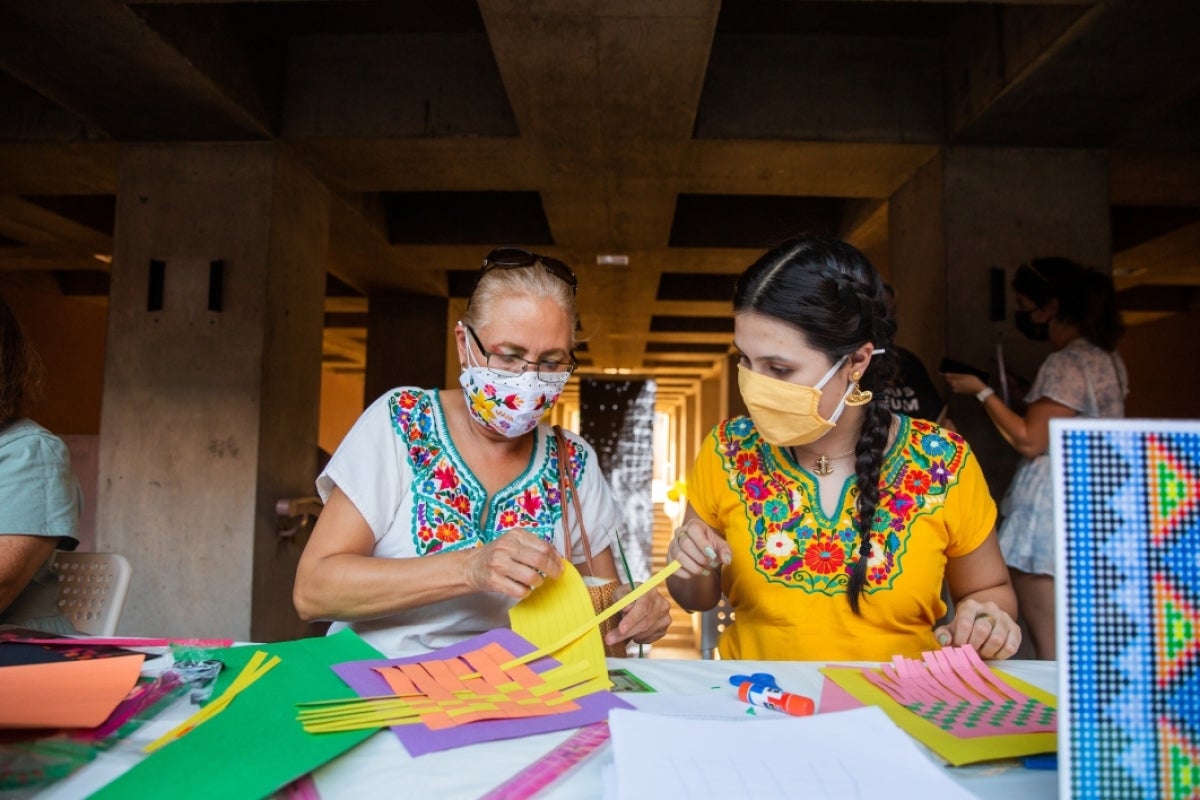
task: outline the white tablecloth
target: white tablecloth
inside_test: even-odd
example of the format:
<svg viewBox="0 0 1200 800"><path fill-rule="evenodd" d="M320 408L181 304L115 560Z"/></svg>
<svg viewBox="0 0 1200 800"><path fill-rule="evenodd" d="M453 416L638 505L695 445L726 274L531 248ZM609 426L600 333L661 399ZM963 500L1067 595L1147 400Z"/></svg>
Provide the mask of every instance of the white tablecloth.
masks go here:
<svg viewBox="0 0 1200 800"><path fill-rule="evenodd" d="M539 735L508 741L480 744L412 759L391 732L382 732L316 773L316 784L323 799L479 797L566 740L572 732ZM689 660L609 659L609 666L626 668L664 695L695 696L709 706L717 694L739 709L744 709L727 680L731 675L765 672L775 675L780 686L791 692L819 698L824 678L818 671L822 664L809 662L701 661ZM980 798L1000 800L1040 800L1058 797L1056 770L1028 770L1015 761L946 769L959 783ZM596 800L602 794L602 769L611 762L610 746L606 745L549 788L543 796L560 800ZM1053 693L1056 689L1056 666L1053 662L1013 661L1003 663L1003 671ZM647 694L624 693L620 695L636 706ZM863 769L870 769L871 757L863 754Z"/></svg>
<svg viewBox="0 0 1200 800"><path fill-rule="evenodd" d="M314 773L317 789L324 800L384 798L467 798L480 797L550 751L575 732L569 731L473 745L412 759L390 730L384 730ZM787 691L819 698L824 678L818 671L822 664L810 662L700 661L691 660L609 659L610 668L625 668L657 690L654 694L622 693L622 697L647 710L660 711L664 701L690 697L697 706L711 711L728 702L731 714L744 713L746 706L738 701L728 680L732 674L771 673ZM181 702L138 730L131 738L75 774L37 796L41 798L82 798L114 778L141 758L140 748L178 723L194 709ZM1057 797L1057 771L1025 769L1015 760L984 765L945 769L959 783L980 798L1000 800L1041 800ZM612 763L611 746L606 744L538 796L560 800L595 800L603 796L603 772ZM998 666L1006 672L1050 692L1056 692L1056 666L1053 662L1011 661ZM870 769L870 754L863 754L863 769Z"/></svg>

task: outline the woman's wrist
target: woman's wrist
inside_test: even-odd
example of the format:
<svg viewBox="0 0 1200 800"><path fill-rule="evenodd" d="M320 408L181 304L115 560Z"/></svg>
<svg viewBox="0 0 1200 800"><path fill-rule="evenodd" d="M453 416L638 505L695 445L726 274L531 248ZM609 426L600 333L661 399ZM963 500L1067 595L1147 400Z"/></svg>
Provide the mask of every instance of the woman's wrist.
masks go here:
<svg viewBox="0 0 1200 800"><path fill-rule="evenodd" d="M981 403L986 403L987 399L995 395L995 391L990 387L985 387L975 394L976 399Z"/></svg>

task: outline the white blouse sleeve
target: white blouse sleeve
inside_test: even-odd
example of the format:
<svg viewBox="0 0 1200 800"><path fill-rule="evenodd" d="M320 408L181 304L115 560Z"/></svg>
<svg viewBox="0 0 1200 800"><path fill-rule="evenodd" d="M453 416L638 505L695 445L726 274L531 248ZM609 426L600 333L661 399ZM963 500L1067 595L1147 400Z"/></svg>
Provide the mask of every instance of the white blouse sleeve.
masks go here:
<svg viewBox="0 0 1200 800"><path fill-rule="evenodd" d="M322 501L327 501L335 486L347 496L370 526L377 541L388 531L411 481L404 441L393 424L390 401L398 392L392 391L379 398L363 412L337 449L315 484Z"/></svg>

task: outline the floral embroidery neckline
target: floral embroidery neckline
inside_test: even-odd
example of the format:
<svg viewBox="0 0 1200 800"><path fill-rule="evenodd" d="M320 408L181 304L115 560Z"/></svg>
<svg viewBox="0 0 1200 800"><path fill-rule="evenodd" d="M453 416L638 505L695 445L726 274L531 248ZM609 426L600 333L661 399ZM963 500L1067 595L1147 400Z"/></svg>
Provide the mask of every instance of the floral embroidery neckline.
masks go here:
<svg viewBox="0 0 1200 800"><path fill-rule="evenodd" d="M487 498L486 489L458 451L450 433L440 389L434 388L430 390L432 414L438 437L459 478L469 480L472 495ZM497 503L509 501L513 495L518 494L517 489L529 483L530 477L543 456L542 449L549 446L539 427L532 431L534 440L529 459L521 473L508 484L497 491L490 499L485 534L495 534L486 540L491 541L497 534ZM479 524L481 520L476 518L475 522Z"/></svg>
<svg viewBox="0 0 1200 800"><path fill-rule="evenodd" d="M392 431L403 441L412 473L412 543L418 555L483 546L513 528L521 527L551 543L562 520L557 487L558 463L550 449L555 445L537 428L528 464L515 479L488 498L486 489L453 445L439 390L402 389L392 394L389 403ZM583 452L572 445L570 458L574 474L581 474ZM482 523L484 510L488 511L486 527Z"/></svg>
<svg viewBox="0 0 1200 800"><path fill-rule="evenodd" d="M812 593L835 595L844 592L858 555L858 531L852 516L858 489L849 478L844 485L838 519L830 520L815 501L816 477L776 448L763 442L747 416L728 421L721 429L721 449L729 464L729 486L740 496L747 521L748 543L754 570L769 582ZM938 510L945 498L945 491L954 484L965 454L965 442L954 432L938 431L929 423L901 416L897 434L881 462L880 497L872 527L872 543L865 592L889 588L902 571L901 562L909 541L909 526L916 517Z"/></svg>

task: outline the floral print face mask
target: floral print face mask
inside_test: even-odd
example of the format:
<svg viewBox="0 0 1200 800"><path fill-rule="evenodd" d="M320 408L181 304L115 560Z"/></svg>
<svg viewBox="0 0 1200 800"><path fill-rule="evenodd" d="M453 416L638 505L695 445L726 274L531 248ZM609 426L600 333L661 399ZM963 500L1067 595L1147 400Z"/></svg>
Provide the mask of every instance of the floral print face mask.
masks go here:
<svg viewBox="0 0 1200 800"><path fill-rule="evenodd" d="M486 367L469 365L460 373L460 383L463 388L469 413L476 422L509 438L516 438L532 431L543 417L556 403L563 389L563 385L545 382L532 370L512 374L498 373Z"/></svg>

